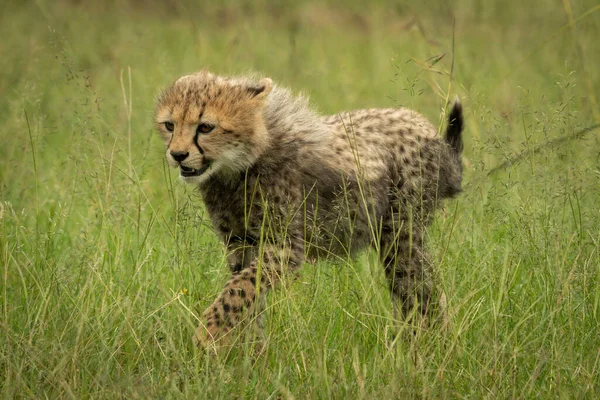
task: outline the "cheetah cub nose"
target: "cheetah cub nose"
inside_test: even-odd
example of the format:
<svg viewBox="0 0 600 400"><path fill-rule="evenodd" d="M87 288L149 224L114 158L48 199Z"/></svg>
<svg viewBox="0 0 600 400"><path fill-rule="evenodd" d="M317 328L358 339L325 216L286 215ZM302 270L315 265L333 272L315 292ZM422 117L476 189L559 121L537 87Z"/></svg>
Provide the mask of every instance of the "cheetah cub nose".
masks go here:
<svg viewBox="0 0 600 400"><path fill-rule="evenodd" d="M170 153L174 160L178 162L181 162L187 158L189 154L189 152L179 152L171 151Z"/></svg>

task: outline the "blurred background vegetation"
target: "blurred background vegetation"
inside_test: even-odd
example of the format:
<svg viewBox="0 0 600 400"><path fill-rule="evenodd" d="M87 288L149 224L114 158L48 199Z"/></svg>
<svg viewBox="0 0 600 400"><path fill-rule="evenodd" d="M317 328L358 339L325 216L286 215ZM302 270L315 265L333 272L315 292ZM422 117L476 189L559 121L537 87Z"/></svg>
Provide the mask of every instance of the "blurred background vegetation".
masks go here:
<svg viewBox="0 0 600 400"><path fill-rule="evenodd" d="M473 1L203 1L4 1L0 5L0 254L1 275L0 388L3 397L252 397L261 398L394 397L536 397L597 398L600 391L600 287L600 146L597 125L600 121L600 6L596 0ZM267 352L255 359L242 349L214 359L193 348L190 340L199 311L217 294L226 278L224 251L211 230L197 194L180 184L164 163L164 146L151 126L155 95L177 77L204 67L222 75L258 71L297 92L308 93L315 108L328 114L352 108L406 106L417 109L441 127L447 100L458 94L466 108L465 193L441 212L430 234L431 247L449 303L451 325L444 330L433 329L410 343L402 340L389 347L390 306L385 281L372 254L340 267L323 263L304 267L301 279L270 296Z"/></svg>

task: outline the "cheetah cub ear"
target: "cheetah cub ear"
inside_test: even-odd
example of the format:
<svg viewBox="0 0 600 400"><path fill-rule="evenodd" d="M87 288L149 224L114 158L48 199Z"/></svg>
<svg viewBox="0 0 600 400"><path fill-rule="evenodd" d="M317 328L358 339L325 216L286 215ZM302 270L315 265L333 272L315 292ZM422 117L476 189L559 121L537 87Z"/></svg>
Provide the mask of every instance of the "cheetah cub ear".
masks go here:
<svg viewBox="0 0 600 400"><path fill-rule="evenodd" d="M262 99L266 98L269 93L272 89L273 85L273 81L269 78L263 78L255 85L249 85L247 88L248 93L250 94L252 98L258 99Z"/></svg>

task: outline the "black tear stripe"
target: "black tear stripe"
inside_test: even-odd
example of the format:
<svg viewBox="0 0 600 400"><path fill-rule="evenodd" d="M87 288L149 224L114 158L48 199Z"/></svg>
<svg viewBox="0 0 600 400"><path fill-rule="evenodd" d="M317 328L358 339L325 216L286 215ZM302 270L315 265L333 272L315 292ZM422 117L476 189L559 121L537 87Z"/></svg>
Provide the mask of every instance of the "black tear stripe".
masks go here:
<svg viewBox="0 0 600 400"><path fill-rule="evenodd" d="M204 150L199 146L198 142L199 132L196 131L194 138L194 144L201 155L204 155Z"/></svg>
<svg viewBox="0 0 600 400"><path fill-rule="evenodd" d="M194 143L198 150L201 155L204 155L204 150L199 146L198 141L199 133L196 129L196 132L194 138ZM204 110L203 110L199 113L198 120L200 124L203 114Z"/></svg>
<svg viewBox="0 0 600 400"><path fill-rule="evenodd" d="M198 138L199 134L197 132L194 138L194 143L197 149L201 155L204 155L204 150L199 146L198 142Z"/></svg>
<svg viewBox="0 0 600 400"><path fill-rule="evenodd" d="M170 133L170 137L167 146L167 148L169 148L174 136L174 131L172 132L168 132ZM172 122L173 108L169 108L169 120L171 120Z"/></svg>

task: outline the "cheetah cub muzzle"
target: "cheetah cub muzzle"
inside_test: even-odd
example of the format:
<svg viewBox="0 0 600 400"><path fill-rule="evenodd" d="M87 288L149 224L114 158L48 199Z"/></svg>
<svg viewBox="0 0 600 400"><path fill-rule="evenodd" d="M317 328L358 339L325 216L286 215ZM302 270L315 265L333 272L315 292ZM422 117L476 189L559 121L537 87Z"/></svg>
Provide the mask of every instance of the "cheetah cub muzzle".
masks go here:
<svg viewBox="0 0 600 400"><path fill-rule="evenodd" d="M442 200L456 196L461 190L462 168L461 162L463 119L461 104L456 100L449 114L445 136L440 138L435 127L417 112L405 108L367 109L344 112L330 116L320 116L309 108L308 100L274 84L269 78L222 77L204 71L178 79L158 97L155 124L166 144L168 165L179 169L182 181L198 187L215 229L226 246L231 276L222 292L204 313L194 339L205 347L230 343L233 329L246 326L250 320L260 327L265 294L287 275L294 275L306 259L326 258L344 260L370 245L378 251L394 301L394 310L405 318L428 317L433 290L432 267L424 246L425 230Z"/></svg>

